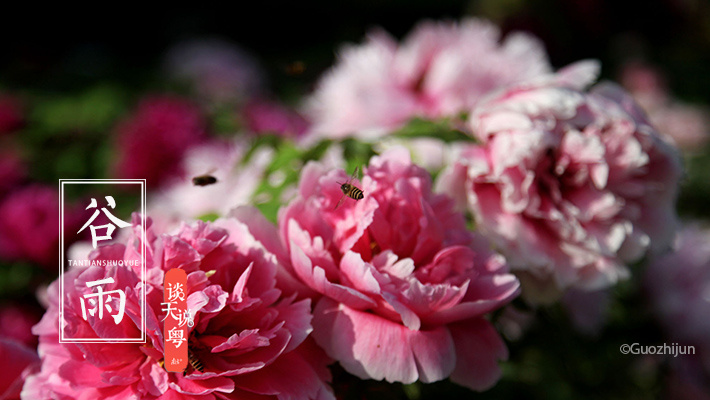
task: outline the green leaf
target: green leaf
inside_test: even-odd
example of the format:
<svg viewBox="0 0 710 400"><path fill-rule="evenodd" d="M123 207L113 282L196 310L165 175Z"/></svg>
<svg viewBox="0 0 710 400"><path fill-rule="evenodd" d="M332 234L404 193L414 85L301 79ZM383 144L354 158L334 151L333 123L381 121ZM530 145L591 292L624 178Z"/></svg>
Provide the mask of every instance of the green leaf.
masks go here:
<svg viewBox="0 0 710 400"><path fill-rule="evenodd" d="M428 120L418 118L414 118L407 123L404 127L392 133L393 136L403 138L409 138L426 137L438 139L448 143L455 142L474 142L475 140L470 136L459 130L455 129L452 119Z"/></svg>

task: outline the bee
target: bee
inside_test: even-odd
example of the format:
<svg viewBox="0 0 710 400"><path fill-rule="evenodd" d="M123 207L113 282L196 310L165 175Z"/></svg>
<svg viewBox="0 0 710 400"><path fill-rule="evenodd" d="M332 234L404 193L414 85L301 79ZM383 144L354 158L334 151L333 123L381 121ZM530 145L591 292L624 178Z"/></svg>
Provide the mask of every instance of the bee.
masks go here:
<svg viewBox="0 0 710 400"><path fill-rule="evenodd" d="M341 204L344 200L346 196L355 200L361 200L364 196L363 191L351 183L358 175L359 167L356 167L352 175L348 181L344 183L337 182L340 186L340 188L343 193L343 195L338 202L335 207L336 210Z"/></svg>
<svg viewBox="0 0 710 400"><path fill-rule="evenodd" d="M188 349L188 360L193 369L198 371L201 373L205 372L204 371L204 366L202 363L192 351Z"/></svg>
<svg viewBox="0 0 710 400"><path fill-rule="evenodd" d="M211 175L205 174L206 175L197 176L192 178L192 183L196 186L205 186L213 184L217 182L217 178Z"/></svg>

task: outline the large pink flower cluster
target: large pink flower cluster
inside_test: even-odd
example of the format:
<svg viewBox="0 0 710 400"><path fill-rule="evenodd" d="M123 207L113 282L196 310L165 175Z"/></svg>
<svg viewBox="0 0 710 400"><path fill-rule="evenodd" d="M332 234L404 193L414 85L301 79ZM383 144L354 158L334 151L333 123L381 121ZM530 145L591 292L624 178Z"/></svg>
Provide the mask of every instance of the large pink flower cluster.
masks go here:
<svg viewBox="0 0 710 400"><path fill-rule="evenodd" d="M601 85L588 92L582 89L595 75L591 63L581 63L563 70L556 76L525 85L519 85L500 92L474 110L469 125L482 144L470 146L442 178L441 186L473 211L478 227L488 235L508 258L512 268L521 271L525 293L530 282L530 297L535 297L534 289L540 289L540 295L549 295L555 287L562 289L571 286L587 289L603 288L628 275L625 263L636 260L648 250L662 250L673 240L676 224L674 206L681 170L676 151L657 134L627 94L611 84Z"/></svg>
<svg viewBox="0 0 710 400"><path fill-rule="evenodd" d="M315 137L341 137L352 134L365 138L377 137L385 131L400 127L413 117L435 118L442 117L454 117L467 112L486 94L492 90L549 73L551 69L543 45L530 35L519 33L509 34L501 44L499 29L489 21L468 19L459 23L445 22L423 22L399 45L391 36L381 31L372 32L364 45L346 47L341 51L339 63L323 77L309 103L313 124L310 136Z"/></svg>
<svg viewBox="0 0 710 400"><path fill-rule="evenodd" d="M338 182L345 182L348 178L342 170L330 170L317 163L309 163L303 170L297 197L279 212L279 231L248 209L238 209L235 213L237 218L247 222L253 234L288 268L279 279L287 286L315 299L313 336L316 342L349 372L361 378L411 383L415 381L432 382L450 377L453 381L477 390L489 389L501 375L497 362L507 357L507 349L485 314L502 306L518 294L519 282L509 274L503 258L489 250L487 242L467 231L463 215L453 209L453 201L446 196L432 193L429 173L411 162L407 150L395 148L371 159L362 180L352 181L366 193L361 201L346 198L340 208L334 209L342 195Z"/></svg>
<svg viewBox="0 0 710 400"><path fill-rule="evenodd" d="M278 261L269 257L252 238L243 225L235 221L224 220L211 224L199 222L191 226L184 225L177 234L156 236L151 229L147 230L146 344L88 343L58 343L59 281L49 287L50 306L40 323L34 327L34 333L40 336L41 371L27 379L22 393L23 399L122 399L129 398L152 399L250 399L267 398L290 399L325 399L333 397L326 383L329 378L328 359L307 337L311 329L310 301L281 296L281 291L274 287ZM107 267L77 267L65 273L63 325L67 336L105 338L140 336L140 286L138 268L115 266ZM165 271L172 268L182 268L188 275L187 304L194 318L194 326L189 329L189 348L204 366L203 374L188 366L187 374L166 372L159 364L163 355L163 279ZM111 318L83 320L79 297L87 293L85 282L112 277L116 283L105 285L105 290L124 290L126 297L125 317L117 326ZM89 256L95 260L138 260L140 244L139 219L134 217L133 233L125 242L100 247Z"/></svg>

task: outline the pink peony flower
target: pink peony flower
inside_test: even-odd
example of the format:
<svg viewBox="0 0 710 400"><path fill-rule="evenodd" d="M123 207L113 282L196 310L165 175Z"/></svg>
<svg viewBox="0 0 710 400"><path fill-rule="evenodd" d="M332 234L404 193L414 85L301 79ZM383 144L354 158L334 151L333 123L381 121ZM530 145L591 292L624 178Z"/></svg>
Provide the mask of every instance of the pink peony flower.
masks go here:
<svg viewBox="0 0 710 400"><path fill-rule="evenodd" d="M555 291L572 286L588 290L606 287L627 276L626 262L637 260L646 250L665 250L674 237L676 221L674 206L681 169L675 149L665 142L647 121L628 95L613 85L600 85L588 93L581 90L583 83L594 76L587 62L562 70L557 77L511 88L496 95L475 110L470 121L472 130L483 145L469 147L455 164L441 177L440 186L473 211L477 224L496 244L522 279L523 294L538 301L552 300L560 294Z"/></svg>
<svg viewBox="0 0 710 400"><path fill-rule="evenodd" d="M190 226L185 225L174 235L158 235L150 227L146 232L147 303L146 344L91 343L87 344L58 344L59 281L49 287L50 306L40 323L32 329L40 338L41 371L27 378L22 394L23 399L56 398L97 399L241 399L245 398L312 399L334 398L325 382L329 379L328 360L307 337L311 329L310 301L284 297L274 285L278 262L266 254L248 233L244 225L234 220L223 220L213 224L198 222ZM70 337L101 337L138 336L140 327L139 276L134 267L114 266L105 267L76 267L65 273L64 329ZM159 364L163 354L163 278L166 270L179 267L188 274L187 303L194 318L194 326L189 329L188 346L203 365L204 373L188 367L186 374L166 372ZM111 320L83 319L79 299L87 290L85 282L112 277L116 284L105 284L105 290L123 290L126 294L125 316L117 326ZM139 218L134 216L134 234L124 243L102 246L90 255L93 260L136 260L141 244Z"/></svg>
<svg viewBox="0 0 710 400"><path fill-rule="evenodd" d="M205 137L205 123L198 108L185 100L168 96L145 98L138 106L133 115L119 124L115 133L117 137L117 155L113 168L113 175L119 178L134 179L147 179L148 188L155 188L169 179L180 175L180 163L187 149L202 142Z"/></svg>
<svg viewBox="0 0 710 400"><path fill-rule="evenodd" d="M672 339L683 345L696 345L698 354L705 365L706 373L710 375L710 230L696 225L689 225L682 230L677 241L675 251L652 260L648 265L645 275L644 284L654 315L666 329Z"/></svg>
<svg viewBox="0 0 710 400"><path fill-rule="evenodd" d="M27 260L37 263L54 271L58 264L59 234L59 194L54 188L38 185L31 185L12 192L0 203L0 258L11 261L22 260ZM64 229L69 232L78 230L81 223L79 210L71 210L71 207L67 207L70 211L65 212Z"/></svg>
<svg viewBox="0 0 710 400"><path fill-rule="evenodd" d="M257 94L263 90L264 78L254 57L236 45L219 39L191 39L174 45L166 54L164 63L166 72L171 78L190 84L202 98L215 102L236 101L244 101Z"/></svg>
<svg viewBox="0 0 710 400"><path fill-rule="evenodd" d="M345 47L341 52L338 63L320 82L308 106L314 125L310 134L314 137L341 137L353 134L365 138L373 138L388 130L399 128L413 117L437 118L442 117L455 117L468 112L491 90L546 74L551 70L543 45L536 38L523 33L509 34L501 44L499 29L489 22L476 19L468 19L459 23L445 22L422 22L400 45L383 31L371 32L365 45Z"/></svg>
<svg viewBox="0 0 710 400"><path fill-rule="evenodd" d="M397 148L373 158L364 172L364 178L352 182L364 191L364 199L357 201L347 198L338 209L334 209L342 195L338 182L345 182L348 177L342 170L329 170L320 164L311 162L303 169L297 198L279 212L279 232L248 207L235 210L235 216L249 225L254 236L288 268L279 278L283 286L315 298L313 335L317 343L349 372L361 378L410 383L415 381L432 382L447 378L473 389L482 390L491 387L501 375L496 361L507 358L507 349L485 314L502 306L518 294L518 281L508 273L502 257L491 252L484 241L467 231L462 214L454 211L452 199L432 193L430 177L424 169L412 164L406 150Z"/></svg>
<svg viewBox="0 0 710 400"><path fill-rule="evenodd" d="M271 133L283 136L297 137L302 135L308 128L309 125L305 118L296 112L276 102L263 100L253 100L246 105L241 111L242 116L249 131L260 134Z"/></svg>

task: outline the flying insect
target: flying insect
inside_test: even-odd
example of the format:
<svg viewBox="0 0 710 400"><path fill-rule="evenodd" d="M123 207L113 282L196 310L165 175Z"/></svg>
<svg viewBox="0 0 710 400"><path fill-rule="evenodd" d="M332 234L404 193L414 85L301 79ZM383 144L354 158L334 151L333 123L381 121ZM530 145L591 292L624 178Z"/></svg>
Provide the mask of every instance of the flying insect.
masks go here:
<svg viewBox="0 0 710 400"><path fill-rule="evenodd" d="M340 186L340 188L343 194L338 202L335 207L334 210L338 208L347 197L351 198L357 201L363 198L364 194L362 190L351 183L358 176L359 167L356 167L351 177L345 183L337 182Z"/></svg>

